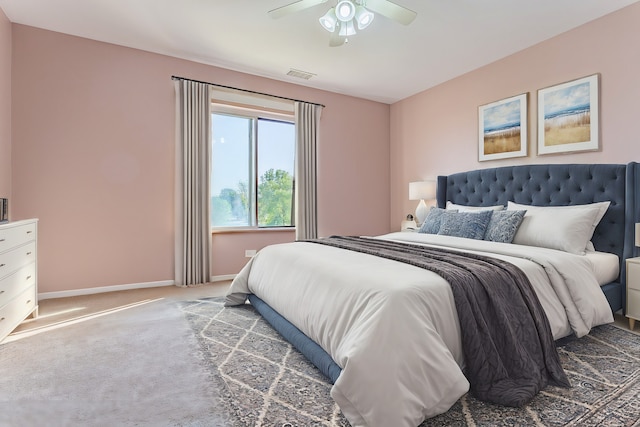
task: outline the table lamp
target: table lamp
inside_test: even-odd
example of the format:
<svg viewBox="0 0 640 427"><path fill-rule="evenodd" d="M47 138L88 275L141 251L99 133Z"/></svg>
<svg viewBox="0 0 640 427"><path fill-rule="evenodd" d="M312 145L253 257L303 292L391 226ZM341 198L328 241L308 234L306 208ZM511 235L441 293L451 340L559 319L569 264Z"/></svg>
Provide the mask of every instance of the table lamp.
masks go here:
<svg viewBox="0 0 640 427"><path fill-rule="evenodd" d="M416 220L418 224L422 224L424 221L428 213L428 209L425 200L434 200L436 193L436 183L433 181L421 181L417 182L410 182L409 187L409 200L420 200L415 212Z"/></svg>

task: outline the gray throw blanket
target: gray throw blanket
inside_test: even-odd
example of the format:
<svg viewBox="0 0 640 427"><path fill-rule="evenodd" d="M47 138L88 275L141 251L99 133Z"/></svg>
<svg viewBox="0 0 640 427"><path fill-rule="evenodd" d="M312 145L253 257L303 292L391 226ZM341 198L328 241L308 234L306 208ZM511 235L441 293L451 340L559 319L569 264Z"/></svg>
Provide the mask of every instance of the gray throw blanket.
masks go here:
<svg viewBox="0 0 640 427"><path fill-rule="evenodd" d="M412 244L357 237L333 236L332 237L307 241L374 255L414 265L436 273L445 279L451 286L460 323L465 363L465 375L470 383L471 392L479 399L502 405L520 407L529 401L549 383L570 388L570 383L561 365L547 317L526 275L517 267L510 263L490 257Z"/></svg>

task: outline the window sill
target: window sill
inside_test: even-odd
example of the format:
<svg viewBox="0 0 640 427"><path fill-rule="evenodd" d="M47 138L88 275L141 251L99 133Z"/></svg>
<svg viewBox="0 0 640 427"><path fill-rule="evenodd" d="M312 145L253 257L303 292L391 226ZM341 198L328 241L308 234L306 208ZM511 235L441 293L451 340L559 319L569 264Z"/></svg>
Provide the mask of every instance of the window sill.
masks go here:
<svg viewBox="0 0 640 427"><path fill-rule="evenodd" d="M228 228L217 228L211 230L212 234L219 234L242 233L253 233L276 232L295 232L295 227L267 227L263 228L255 227L240 227L236 228L230 227Z"/></svg>

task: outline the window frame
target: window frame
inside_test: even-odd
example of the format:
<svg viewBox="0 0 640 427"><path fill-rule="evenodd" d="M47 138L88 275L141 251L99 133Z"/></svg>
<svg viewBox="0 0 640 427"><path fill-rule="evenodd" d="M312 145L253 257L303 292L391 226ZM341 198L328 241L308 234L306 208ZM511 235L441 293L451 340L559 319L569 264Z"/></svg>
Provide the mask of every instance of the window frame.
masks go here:
<svg viewBox="0 0 640 427"><path fill-rule="evenodd" d="M249 193L252 201L249 207L251 217L252 225L242 226L217 226L211 225L211 229L212 233L223 232L262 231L295 230L295 218L290 219L293 224L288 226L258 226L258 176L257 172L258 168L258 141L259 137L258 132L258 119L264 119L274 121L289 123L296 126L295 117L293 113L289 113L279 112L275 110L245 107L220 103L212 101L210 107L210 115L219 114L234 116L253 120L251 132L251 144L249 156L249 174L250 178ZM293 190L295 193L295 145L294 148L294 181ZM209 142L213 148L213 131ZM292 210L295 212L295 205Z"/></svg>

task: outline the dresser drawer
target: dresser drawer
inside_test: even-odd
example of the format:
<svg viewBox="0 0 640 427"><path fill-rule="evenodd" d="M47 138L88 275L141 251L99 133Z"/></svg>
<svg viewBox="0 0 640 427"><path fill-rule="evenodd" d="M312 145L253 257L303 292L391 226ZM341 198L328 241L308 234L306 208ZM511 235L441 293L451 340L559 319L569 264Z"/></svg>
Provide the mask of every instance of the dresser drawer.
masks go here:
<svg viewBox="0 0 640 427"><path fill-rule="evenodd" d="M35 263L22 267L22 268L0 280L0 307L4 306L8 302L17 295L24 291L28 287L35 285L36 281L36 267Z"/></svg>
<svg viewBox="0 0 640 427"><path fill-rule="evenodd" d="M36 244L34 241L23 246L21 246L13 250L0 254L0 278L3 278L24 266L35 262L36 258Z"/></svg>
<svg viewBox="0 0 640 427"><path fill-rule="evenodd" d="M0 337L4 337L10 333L14 329L36 308L36 294L35 285L26 290L21 294L6 305L0 308Z"/></svg>
<svg viewBox="0 0 640 427"><path fill-rule="evenodd" d="M0 230L0 253L4 252L4 251L23 244L29 241L32 241L36 239L36 222L12 227L7 227Z"/></svg>

